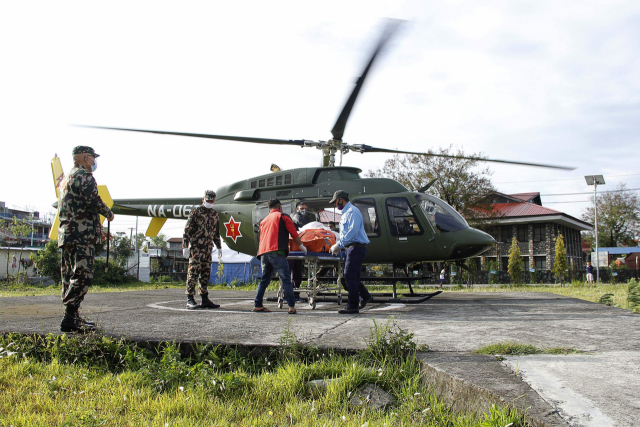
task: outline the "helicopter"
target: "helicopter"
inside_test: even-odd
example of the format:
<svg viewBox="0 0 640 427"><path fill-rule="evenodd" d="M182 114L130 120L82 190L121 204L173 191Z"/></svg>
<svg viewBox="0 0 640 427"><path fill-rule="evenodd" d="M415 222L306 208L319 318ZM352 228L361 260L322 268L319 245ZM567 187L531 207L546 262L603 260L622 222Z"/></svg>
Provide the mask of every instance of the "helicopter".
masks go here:
<svg viewBox="0 0 640 427"><path fill-rule="evenodd" d="M574 168L563 166L506 160L457 156L379 148L364 144L349 144L343 140L346 125L359 93L376 58L403 21L389 20L382 35L331 131L332 138L328 140L290 140L136 129L99 126L75 125L81 127L244 142L253 143L315 148L321 151L322 159L319 167L306 167L284 170L272 164L271 173L245 179L218 188L215 206L220 218L221 236L232 250L255 256L259 245L259 224L268 213L268 199L279 198L284 213L292 214L298 202L303 201L313 213L332 208L329 201L336 190L347 191L352 204L361 211L366 233L370 241L364 262L403 264L418 262L455 262L479 255L491 249L497 243L489 234L471 227L461 215L445 202L425 192L435 181L413 193L397 181L386 178L362 178L360 168L342 166L342 156L351 152L415 154L569 170ZM112 199L104 186L100 191L116 215L152 217L146 236L155 237L168 219L187 219L192 209L201 204L202 198ZM54 167L54 181L60 182ZM336 154L340 156L340 164L336 166Z"/></svg>

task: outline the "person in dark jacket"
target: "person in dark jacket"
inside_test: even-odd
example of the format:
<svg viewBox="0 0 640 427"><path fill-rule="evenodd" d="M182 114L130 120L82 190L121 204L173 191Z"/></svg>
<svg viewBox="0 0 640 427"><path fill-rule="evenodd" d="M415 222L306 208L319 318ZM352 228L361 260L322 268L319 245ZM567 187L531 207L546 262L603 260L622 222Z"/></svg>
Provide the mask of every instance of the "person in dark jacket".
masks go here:
<svg viewBox="0 0 640 427"><path fill-rule="evenodd" d="M262 306L264 294L270 282L273 271L277 272L283 284L284 292L289 308L289 314L296 314L294 293L290 277L290 272L287 260L289 240L289 234L293 237L294 242L299 245L300 249L306 254L307 250L300 240L295 226L290 217L282 212L280 200L276 199L270 199L268 205L270 211L260 224L260 239L257 257L261 260L262 275L254 303L254 312L268 312L272 311Z"/></svg>
<svg viewBox="0 0 640 427"><path fill-rule="evenodd" d="M315 216L312 213L308 212L308 207L306 203L301 201L296 206L296 212L291 217L293 223L298 231L307 224L316 220ZM302 283L304 262L301 260L289 260L288 264L291 274L291 279L294 290L299 289ZM294 291L294 295L297 301L300 297L300 293L298 291Z"/></svg>

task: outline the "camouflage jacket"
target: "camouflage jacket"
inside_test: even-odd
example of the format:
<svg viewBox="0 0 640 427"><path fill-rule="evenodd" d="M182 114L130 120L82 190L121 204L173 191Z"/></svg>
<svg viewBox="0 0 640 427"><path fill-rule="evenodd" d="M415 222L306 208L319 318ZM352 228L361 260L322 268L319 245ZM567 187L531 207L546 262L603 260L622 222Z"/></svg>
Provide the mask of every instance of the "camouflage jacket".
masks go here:
<svg viewBox="0 0 640 427"><path fill-rule="evenodd" d="M200 251L212 252L214 242L218 250L221 246L221 242L219 228L219 218L216 210L207 208L201 205L192 210L188 217L183 236L183 248L189 247L193 250Z"/></svg>
<svg viewBox="0 0 640 427"><path fill-rule="evenodd" d="M100 214L107 218L111 217L112 213L99 196L96 182L91 172L81 167L74 167L62 185L58 207L58 212L60 223L58 235L58 246L60 247L66 244L93 245L102 243L102 229L99 218Z"/></svg>

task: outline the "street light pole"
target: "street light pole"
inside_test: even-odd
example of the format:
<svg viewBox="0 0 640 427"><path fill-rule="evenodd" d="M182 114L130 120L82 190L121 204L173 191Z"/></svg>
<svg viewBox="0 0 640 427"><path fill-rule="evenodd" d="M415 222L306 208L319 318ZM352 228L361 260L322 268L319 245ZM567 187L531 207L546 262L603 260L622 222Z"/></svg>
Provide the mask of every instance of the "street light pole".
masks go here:
<svg viewBox="0 0 640 427"><path fill-rule="evenodd" d="M596 264L597 278L596 283L600 283L599 270L599 252L598 235L597 212L597 184L604 185L605 183L603 175L589 175L584 177L588 185L594 185L594 212L595 226L596 254Z"/></svg>

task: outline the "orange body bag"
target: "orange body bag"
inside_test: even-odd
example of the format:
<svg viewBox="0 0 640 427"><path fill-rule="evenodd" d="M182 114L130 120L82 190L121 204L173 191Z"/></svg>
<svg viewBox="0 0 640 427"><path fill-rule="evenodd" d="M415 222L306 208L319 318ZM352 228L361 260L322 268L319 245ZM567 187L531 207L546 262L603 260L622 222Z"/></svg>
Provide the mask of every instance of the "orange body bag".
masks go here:
<svg viewBox="0 0 640 427"><path fill-rule="evenodd" d="M299 234L300 239L309 252L319 252L328 253L330 248L336 243L336 239L335 234L331 231L323 229L307 229ZM290 236L289 243L289 251L300 251L299 247Z"/></svg>

